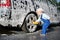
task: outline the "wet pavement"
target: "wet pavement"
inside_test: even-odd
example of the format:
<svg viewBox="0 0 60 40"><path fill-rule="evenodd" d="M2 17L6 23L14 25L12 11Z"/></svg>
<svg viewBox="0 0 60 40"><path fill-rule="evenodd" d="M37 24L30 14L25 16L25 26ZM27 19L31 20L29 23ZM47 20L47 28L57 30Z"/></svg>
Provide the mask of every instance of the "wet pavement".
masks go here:
<svg viewBox="0 0 60 40"><path fill-rule="evenodd" d="M17 29L16 28L2 28L2 27L0 28L0 40L60 40L60 27L58 26L57 27L53 27L49 29L48 32L46 36L40 36L40 32L41 32L41 30L38 31L33 33L26 33L21 30L19 30L18 28ZM16 29L16 30L15 30ZM18 30L17 30L18 29ZM4 31L3 31L4 30ZM8 30L8 31L7 31ZM19 30L19 31L18 30Z"/></svg>

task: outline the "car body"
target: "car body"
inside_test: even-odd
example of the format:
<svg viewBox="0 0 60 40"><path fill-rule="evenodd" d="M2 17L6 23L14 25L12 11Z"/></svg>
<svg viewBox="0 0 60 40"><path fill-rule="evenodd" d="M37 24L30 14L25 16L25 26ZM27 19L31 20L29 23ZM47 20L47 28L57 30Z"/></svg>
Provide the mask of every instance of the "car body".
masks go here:
<svg viewBox="0 0 60 40"><path fill-rule="evenodd" d="M60 21L58 21L57 12L57 7L51 4L49 1L45 0L1 0L0 3L0 24L4 26L6 26L10 25L15 26L19 25L21 28L22 26L23 25L25 20L28 14L29 15L31 13L32 13L34 14L34 12L37 17L38 18L37 14L35 12L37 8L43 8L46 13L52 18L51 23L56 23Z"/></svg>

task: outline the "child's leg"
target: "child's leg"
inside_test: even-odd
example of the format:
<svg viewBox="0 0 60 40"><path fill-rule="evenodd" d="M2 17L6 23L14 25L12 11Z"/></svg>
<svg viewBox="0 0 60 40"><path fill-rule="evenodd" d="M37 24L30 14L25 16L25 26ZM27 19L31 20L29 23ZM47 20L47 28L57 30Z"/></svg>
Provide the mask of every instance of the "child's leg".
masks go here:
<svg viewBox="0 0 60 40"><path fill-rule="evenodd" d="M46 34L47 29L50 24L50 22L47 22L43 24L42 29L42 33L40 34Z"/></svg>

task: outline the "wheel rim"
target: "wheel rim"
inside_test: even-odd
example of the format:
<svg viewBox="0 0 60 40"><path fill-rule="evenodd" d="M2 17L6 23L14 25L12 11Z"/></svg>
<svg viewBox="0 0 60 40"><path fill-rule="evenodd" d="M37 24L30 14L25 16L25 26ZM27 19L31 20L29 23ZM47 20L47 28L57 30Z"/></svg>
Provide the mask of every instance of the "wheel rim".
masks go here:
<svg viewBox="0 0 60 40"><path fill-rule="evenodd" d="M30 32L34 32L36 30L37 26L37 25L32 24L32 20L35 21L37 20L37 17L33 14L31 14L27 16L26 21L27 30Z"/></svg>

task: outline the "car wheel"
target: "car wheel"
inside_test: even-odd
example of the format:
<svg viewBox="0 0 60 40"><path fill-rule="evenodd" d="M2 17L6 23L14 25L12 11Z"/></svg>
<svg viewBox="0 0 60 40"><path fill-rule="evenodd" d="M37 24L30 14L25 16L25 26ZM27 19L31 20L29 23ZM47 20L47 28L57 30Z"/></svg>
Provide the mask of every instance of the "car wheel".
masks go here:
<svg viewBox="0 0 60 40"><path fill-rule="evenodd" d="M32 12L28 14L25 19L24 24L25 25L24 29L25 27L24 31L28 32L32 32L36 31L37 27L37 25L35 25L31 22L34 21L38 20L37 19L37 15Z"/></svg>

